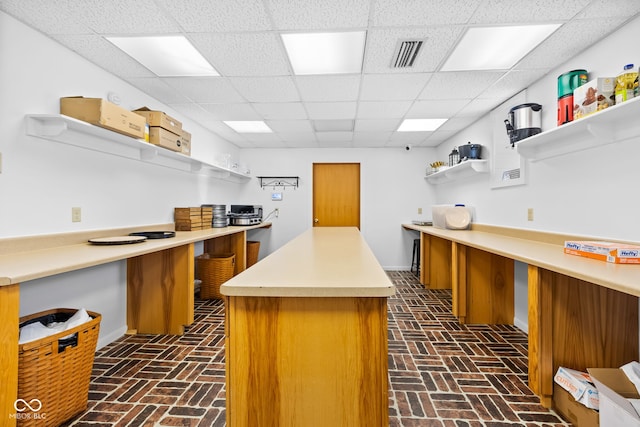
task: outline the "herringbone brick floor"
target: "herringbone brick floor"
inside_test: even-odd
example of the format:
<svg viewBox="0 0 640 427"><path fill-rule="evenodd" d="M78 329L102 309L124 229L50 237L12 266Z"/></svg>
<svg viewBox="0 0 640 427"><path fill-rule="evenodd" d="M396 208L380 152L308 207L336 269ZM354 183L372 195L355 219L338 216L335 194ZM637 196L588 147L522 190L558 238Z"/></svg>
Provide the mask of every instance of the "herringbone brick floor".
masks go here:
<svg viewBox="0 0 640 427"><path fill-rule="evenodd" d="M451 314L451 294L447 291L425 290L411 272L387 272L397 287L396 294L388 300L389 351L389 427L552 427L569 426L553 413L540 406L537 399L527 387L527 336L513 326L460 325ZM196 319L183 336L147 335L126 336L97 351L90 390L88 410L65 425L74 427L139 426L197 426L216 427L225 425L224 306L219 300L196 300Z"/></svg>

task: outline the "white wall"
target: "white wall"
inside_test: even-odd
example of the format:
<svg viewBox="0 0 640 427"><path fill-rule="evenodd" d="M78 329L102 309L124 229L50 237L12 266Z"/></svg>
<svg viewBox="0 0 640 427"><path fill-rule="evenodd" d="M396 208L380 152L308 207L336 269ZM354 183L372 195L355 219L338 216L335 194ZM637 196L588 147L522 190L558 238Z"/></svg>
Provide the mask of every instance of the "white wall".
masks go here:
<svg viewBox="0 0 640 427"><path fill-rule="evenodd" d="M640 137L629 140L537 162L527 162L527 183L521 186L491 189L488 176L479 177L473 181L453 182L438 186L436 190L436 198L439 203L464 203L475 206L476 222L505 226L640 242L640 228L638 224L639 204L635 186L640 180L640 170L636 160L640 158ZM557 76L575 69L588 69L590 79L597 77L616 76L626 63L634 63L636 68L640 65L640 51L627 49L627 40L640 40L640 19L636 19L610 36L549 73L526 90L527 101L543 104L543 131L555 128L557 119ZM472 141L490 145L492 124L487 116L439 147L440 157L444 157L453 146ZM518 267L516 277L516 303L515 324L526 330L527 323L526 300L527 294L526 271ZM527 208L534 208L534 222L527 221Z"/></svg>
<svg viewBox="0 0 640 427"><path fill-rule="evenodd" d="M177 206L197 206L202 203L231 203L241 186L184 172L30 137L25 134L24 115L34 113L59 114L59 97L77 95L106 98L109 91L116 91L122 99L122 106L131 109L146 105L153 108L160 108L184 122L184 127L193 134L193 157L212 162L216 153L231 153L238 156L238 149L191 121L56 43L0 12L0 116L2 168L0 175L0 237L20 236L173 222L173 208ZM26 315L49 308L82 307L99 312L103 315L99 345L104 345L126 331L126 280L123 263L112 263L102 266L21 284L20 315ZM71 223L71 209L74 205L82 208L82 223Z"/></svg>
<svg viewBox="0 0 640 427"><path fill-rule="evenodd" d="M243 149L242 157L252 165L252 174L259 176L300 176L300 185L298 189L267 188L262 190L256 181L243 187L240 196L242 203L263 204L265 215L279 207L279 217L273 219L274 225L270 233L269 251L274 250L312 226L312 163L351 162L361 164L361 232L380 263L386 269L409 269L413 239L417 236L417 232L403 230L399 224L420 218L430 219L430 207L434 202L433 189L424 178L428 160L434 156L434 148L417 148L407 151L402 147L372 149ZM274 191L284 193L283 201L271 202L271 195ZM418 215L418 208L423 208L423 215Z"/></svg>

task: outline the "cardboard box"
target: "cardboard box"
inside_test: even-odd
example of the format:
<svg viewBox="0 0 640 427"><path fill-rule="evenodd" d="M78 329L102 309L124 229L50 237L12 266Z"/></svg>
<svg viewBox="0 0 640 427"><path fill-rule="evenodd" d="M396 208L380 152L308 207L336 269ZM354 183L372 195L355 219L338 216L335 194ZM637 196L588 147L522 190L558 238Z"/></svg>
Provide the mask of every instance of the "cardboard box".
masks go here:
<svg viewBox="0 0 640 427"><path fill-rule="evenodd" d="M147 107L142 107L134 110L135 113L145 117L147 122L150 127L160 127L176 134L180 135L182 128L182 123L176 119L172 117L161 111L152 110Z"/></svg>
<svg viewBox="0 0 640 427"><path fill-rule="evenodd" d="M141 116L100 98L68 97L64 97L60 99L60 113L125 135L140 139L144 138L146 119Z"/></svg>
<svg viewBox="0 0 640 427"><path fill-rule="evenodd" d="M183 129L182 130L180 136L181 136L182 150L182 154L184 154L188 156L190 156L191 152L191 133Z"/></svg>
<svg viewBox="0 0 640 427"><path fill-rule="evenodd" d="M599 427L599 414L596 410L588 408L575 400L570 393L557 384L554 384L553 398L554 408L565 420L570 422L574 425L582 427Z"/></svg>
<svg viewBox="0 0 640 427"><path fill-rule="evenodd" d="M578 403L588 408L594 409L598 409L599 402L597 389L592 382L590 377L587 373L563 367L559 367L554 377L554 382L568 392L573 399Z"/></svg>
<svg viewBox="0 0 640 427"><path fill-rule="evenodd" d="M600 427L640 427L640 417L628 399L639 399L640 397L636 388L621 369L613 368L589 368L588 371L592 379L598 390L600 398Z"/></svg>
<svg viewBox="0 0 640 427"><path fill-rule="evenodd" d="M181 152L182 148L181 147L182 142L180 136L160 127L149 127L149 143L160 146L176 152Z"/></svg>
<svg viewBox="0 0 640 427"><path fill-rule="evenodd" d="M568 254L586 257L612 263L625 264L640 264L640 246L618 243L602 241L565 241L564 252Z"/></svg>
<svg viewBox="0 0 640 427"><path fill-rule="evenodd" d="M574 120L585 117L589 115L605 109L615 104L614 92L616 79L613 77L601 77L590 81L573 90L574 98Z"/></svg>

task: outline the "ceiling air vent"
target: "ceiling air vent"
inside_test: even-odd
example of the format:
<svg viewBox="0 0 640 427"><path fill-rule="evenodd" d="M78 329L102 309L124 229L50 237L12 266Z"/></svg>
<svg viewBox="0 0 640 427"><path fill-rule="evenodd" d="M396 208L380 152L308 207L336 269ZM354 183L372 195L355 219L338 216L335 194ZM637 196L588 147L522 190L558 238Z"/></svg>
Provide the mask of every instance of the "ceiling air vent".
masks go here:
<svg viewBox="0 0 640 427"><path fill-rule="evenodd" d="M422 47L424 40L399 40L394 53L392 63L392 68L403 68L412 67Z"/></svg>

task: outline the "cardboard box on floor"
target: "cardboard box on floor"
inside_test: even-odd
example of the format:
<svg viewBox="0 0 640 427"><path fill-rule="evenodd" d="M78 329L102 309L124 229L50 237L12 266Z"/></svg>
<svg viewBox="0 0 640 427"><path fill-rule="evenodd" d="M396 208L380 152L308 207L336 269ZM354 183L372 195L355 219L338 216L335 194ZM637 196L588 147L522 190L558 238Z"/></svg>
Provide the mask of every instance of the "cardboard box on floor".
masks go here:
<svg viewBox="0 0 640 427"><path fill-rule="evenodd" d="M621 369L613 368L589 368L588 371L599 393L600 405L600 427L640 427L640 417L628 399L640 399L640 396L635 386Z"/></svg>
<svg viewBox="0 0 640 427"><path fill-rule="evenodd" d="M556 383L554 386L553 396L554 408L564 419L572 423L573 425L583 427L599 427L599 415L596 410L588 408L581 403L575 400L570 393Z"/></svg>

